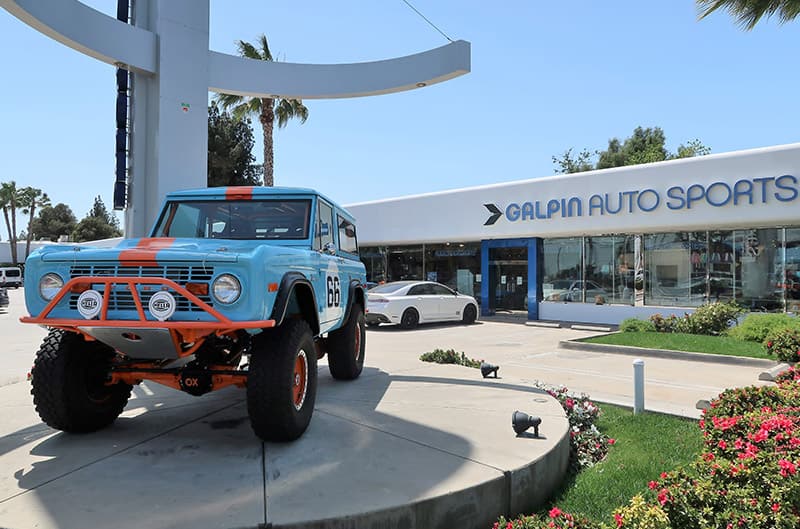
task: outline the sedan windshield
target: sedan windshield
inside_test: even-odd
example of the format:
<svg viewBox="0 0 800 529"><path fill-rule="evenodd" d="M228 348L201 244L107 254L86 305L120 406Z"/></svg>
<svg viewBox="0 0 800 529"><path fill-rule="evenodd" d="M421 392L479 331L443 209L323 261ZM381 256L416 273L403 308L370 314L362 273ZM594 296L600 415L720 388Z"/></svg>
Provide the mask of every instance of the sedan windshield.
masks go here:
<svg viewBox="0 0 800 529"><path fill-rule="evenodd" d="M173 202L168 204L159 221L154 232L154 236L161 237L190 238L248 239L266 239L299 240L308 238L311 204L311 200L252 200L232 201L211 200L207 201Z"/></svg>

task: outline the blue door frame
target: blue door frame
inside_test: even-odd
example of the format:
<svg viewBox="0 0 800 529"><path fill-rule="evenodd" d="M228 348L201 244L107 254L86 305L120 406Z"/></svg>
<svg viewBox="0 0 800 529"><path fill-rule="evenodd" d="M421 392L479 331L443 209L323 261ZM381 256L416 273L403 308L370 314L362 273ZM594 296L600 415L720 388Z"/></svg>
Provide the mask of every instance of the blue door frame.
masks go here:
<svg viewBox="0 0 800 529"><path fill-rule="evenodd" d="M527 281L528 291L527 295L528 303L528 320L539 320L537 295L538 287L538 255L540 251L541 238L519 238L515 239L485 240L481 241L481 316L489 316L489 299L490 295L489 274L489 249L495 248L528 247L528 276Z"/></svg>

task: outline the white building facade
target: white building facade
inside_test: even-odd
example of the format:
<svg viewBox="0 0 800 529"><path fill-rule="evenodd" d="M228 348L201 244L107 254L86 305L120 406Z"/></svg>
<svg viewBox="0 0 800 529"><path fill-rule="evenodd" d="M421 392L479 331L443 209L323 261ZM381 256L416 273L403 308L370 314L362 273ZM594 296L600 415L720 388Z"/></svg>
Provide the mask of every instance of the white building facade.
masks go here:
<svg viewBox="0 0 800 529"><path fill-rule="evenodd" d="M356 204L347 207L358 218L360 251L372 282L412 279L434 279L478 298L483 315L508 312L526 314L528 319L591 322L616 324L626 317L683 313L710 301L734 300L750 310L800 312L800 143L635 166L527 180Z"/></svg>

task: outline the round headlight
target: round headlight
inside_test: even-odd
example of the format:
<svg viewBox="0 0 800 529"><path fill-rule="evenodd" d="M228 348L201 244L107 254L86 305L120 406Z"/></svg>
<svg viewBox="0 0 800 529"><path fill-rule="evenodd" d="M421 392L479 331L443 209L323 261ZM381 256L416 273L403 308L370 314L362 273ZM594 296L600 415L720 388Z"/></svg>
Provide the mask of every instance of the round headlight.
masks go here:
<svg viewBox="0 0 800 529"><path fill-rule="evenodd" d="M43 275L39 282L39 293L44 300L49 301L55 297L64 285L63 279L58 275L54 273L50 273Z"/></svg>
<svg viewBox="0 0 800 529"><path fill-rule="evenodd" d="M214 280L212 287L212 291L215 299L221 303L226 304L231 304L237 300L241 292L241 285L237 278L229 274L222 274Z"/></svg>

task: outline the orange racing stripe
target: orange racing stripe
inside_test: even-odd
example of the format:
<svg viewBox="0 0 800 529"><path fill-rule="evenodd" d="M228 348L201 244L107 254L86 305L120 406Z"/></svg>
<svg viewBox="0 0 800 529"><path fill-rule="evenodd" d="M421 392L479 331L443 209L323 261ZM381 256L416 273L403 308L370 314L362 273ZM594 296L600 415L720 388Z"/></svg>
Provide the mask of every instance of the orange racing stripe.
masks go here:
<svg viewBox="0 0 800 529"><path fill-rule="evenodd" d="M253 186L235 186L231 187L227 187L225 192L225 196L226 200L252 200L253 190Z"/></svg>
<svg viewBox="0 0 800 529"><path fill-rule="evenodd" d="M141 238L134 248L121 251L118 259L122 265L133 266L157 266L156 256L158 251L169 248L174 244L175 238Z"/></svg>

